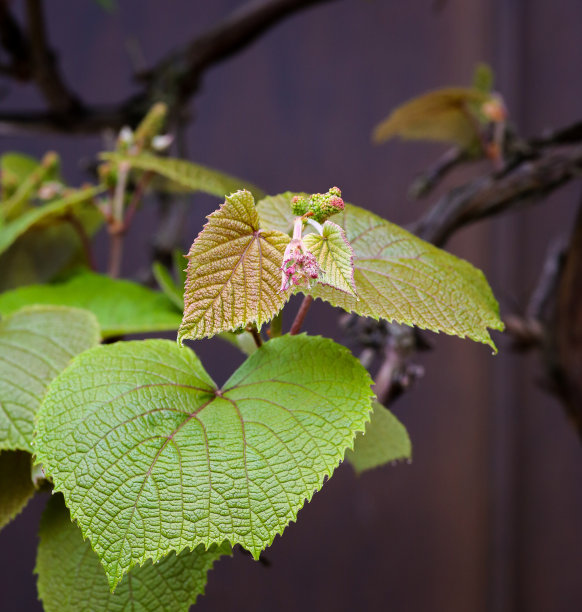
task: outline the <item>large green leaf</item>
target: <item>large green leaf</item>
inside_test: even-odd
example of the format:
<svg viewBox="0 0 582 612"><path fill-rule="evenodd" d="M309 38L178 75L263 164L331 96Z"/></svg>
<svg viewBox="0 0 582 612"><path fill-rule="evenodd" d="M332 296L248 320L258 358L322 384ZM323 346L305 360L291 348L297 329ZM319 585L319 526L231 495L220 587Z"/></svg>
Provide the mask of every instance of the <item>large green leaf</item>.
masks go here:
<svg viewBox="0 0 582 612"><path fill-rule="evenodd" d="M185 550L178 555L170 554L155 565L149 562L143 566L136 568L123 578L114 593L110 592L107 578L97 556L91 549L89 541L84 540L78 527L71 521L61 495L55 495L49 502L42 517L39 536L40 540L35 571L38 575L38 590L45 612L124 612L130 610L144 612L187 612L199 596L204 593L208 572L219 557L232 554L230 546L225 544L207 551L201 546L194 551Z"/></svg>
<svg viewBox="0 0 582 612"><path fill-rule="evenodd" d="M243 189L251 191L257 198L263 195L262 191L247 181L231 176L185 160L165 157L161 157L146 153L134 155L115 153L102 153L101 158L116 163L126 163L136 170L153 172L167 180L169 184L160 186L161 190L192 192L203 192L222 198L227 194Z"/></svg>
<svg viewBox="0 0 582 612"><path fill-rule="evenodd" d="M288 235L274 230L262 230L259 225L259 218L251 192L239 191L227 197L225 203L216 211L208 216L208 221L194 242L188 255L187 281L184 299L185 303L184 317L178 334L179 340L203 338L225 331L231 331L251 323L256 323L259 327L277 314L289 297L289 291L280 292L281 268L286 245L291 241Z"/></svg>
<svg viewBox="0 0 582 612"><path fill-rule="evenodd" d="M31 454L23 451L5 451L0 451L0 530L20 513L34 495L35 491L31 476Z"/></svg>
<svg viewBox="0 0 582 612"><path fill-rule="evenodd" d="M284 233L292 233L295 216L292 211L291 199L295 196L309 197L309 194L302 192L288 192L266 197L258 201L256 207L259 214L261 227L271 229L275 229Z"/></svg>
<svg viewBox="0 0 582 612"><path fill-rule="evenodd" d="M371 408L370 375L347 349L326 338L288 335L268 342L247 359L222 388L218 390L193 352L163 340L125 342L99 347L80 355L51 386L37 419L36 454L58 490L64 493L67 506L101 559L113 587L126 571L150 558L156 561L173 551L228 542L246 547L256 558L288 524L340 462L358 431L363 431Z"/></svg>
<svg viewBox="0 0 582 612"><path fill-rule="evenodd" d="M98 186L78 190L67 196L45 205L32 208L12 221L0 226L0 255L6 251L15 241L33 227L49 225L57 220L63 219L70 214L78 214L84 207L91 206L90 201L103 190Z"/></svg>
<svg viewBox="0 0 582 612"><path fill-rule="evenodd" d="M91 313L77 309L57 307L32 307L23 309L8 317L0 319L0 450L24 450L32 452L31 445L35 413L39 406L49 383L69 362L73 356L99 343L99 331L97 322Z"/></svg>
<svg viewBox="0 0 582 612"><path fill-rule="evenodd" d="M385 319L471 339L485 343L496 349L486 328L502 330L504 325L499 318L498 305L483 274L469 263L429 244L403 229L360 207L347 204L344 211L335 216L333 221L345 230L346 236L354 251L354 278L358 299L334 288L318 284L309 289L309 293L359 315ZM290 203L293 193L288 192L274 198L266 198L259 203L258 208L262 223L270 229L284 230L292 216Z"/></svg>
<svg viewBox="0 0 582 612"><path fill-rule="evenodd" d="M0 294L0 313L7 314L29 304L43 304L64 305L87 309L93 312L97 318L104 338L126 334L176 330L180 323L180 315L176 307L165 295L129 281L114 279L101 275L87 272L76 276L66 282L53 285L34 285L20 288Z"/></svg>
<svg viewBox="0 0 582 612"><path fill-rule="evenodd" d="M404 426L391 412L378 402L374 402L371 420L366 425L365 433L358 433L356 437L353 450L347 449L345 457L353 466L358 473L393 462L397 460L410 459L412 451L410 439Z"/></svg>
<svg viewBox="0 0 582 612"><path fill-rule="evenodd" d="M305 236L304 243L307 248L316 258L322 272L318 282L329 286L357 297L354 280L353 259L353 250L346 238L344 230L333 222L326 221L323 226L322 234L312 233Z"/></svg>

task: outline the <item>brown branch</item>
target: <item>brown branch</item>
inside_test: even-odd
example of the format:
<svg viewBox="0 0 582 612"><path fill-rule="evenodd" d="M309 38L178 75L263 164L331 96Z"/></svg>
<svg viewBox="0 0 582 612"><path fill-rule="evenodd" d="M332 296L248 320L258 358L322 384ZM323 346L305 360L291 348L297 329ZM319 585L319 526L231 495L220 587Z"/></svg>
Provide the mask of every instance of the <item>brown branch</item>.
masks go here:
<svg viewBox="0 0 582 612"><path fill-rule="evenodd" d="M20 81L29 81L32 77L32 70L29 44L27 39L19 24L9 10L9 4L8 0L0 0L0 44L6 53L11 59L11 64L5 67L4 74Z"/></svg>
<svg viewBox="0 0 582 612"><path fill-rule="evenodd" d="M434 164L415 178L408 192L409 197L416 199L426 196L443 180L448 173L458 166L470 160L470 156L461 147L453 147L445 152Z"/></svg>
<svg viewBox="0 0 582 612"><path fill-rule="evenodd" d="M77 97L67 88L62 77L57 69L55 54L50 49L46 33L44 14L41 0L26 0L26 8L28 27L28 34L33 76L51 111L58 115L63 115L80 112L81 104Z"/></svg>
<svg viewBox="0 0 582 612"><path fill-rule="evenodd" d="M187 101L197 90L204 71L211 66L229 57L255 40L261 35L288 16L306 8L335 0L276 0L266 1L252 0L214 27L177 51L172 52L140 77L143 87L141 92L113 106L102 108L85 105L67 89L56 68L54 55L47 46L39 0L27 0L32 30L41 34L34 55L35 78L49 105L49 110L26 113L14 112L0 113L0 134L34 130L68 133L95 133L107 128L119 129L124 125L135 126L143 117L154 102L159 101L161 92L173 115L180 114Z"/></svg>
<svg viewBox="0 0 582 612"><path fill-rule="evenodd" d="M525 160L513 167L509 166L500 172L481 177L446 194L413 228L414 233L426 240L438 246L444 245L453 233L465 226L485 218L503 213L523 205L536 202L575 177L582 176L582 145L568 147L561 147L541 152L539 158L532 160Z"/></svg>

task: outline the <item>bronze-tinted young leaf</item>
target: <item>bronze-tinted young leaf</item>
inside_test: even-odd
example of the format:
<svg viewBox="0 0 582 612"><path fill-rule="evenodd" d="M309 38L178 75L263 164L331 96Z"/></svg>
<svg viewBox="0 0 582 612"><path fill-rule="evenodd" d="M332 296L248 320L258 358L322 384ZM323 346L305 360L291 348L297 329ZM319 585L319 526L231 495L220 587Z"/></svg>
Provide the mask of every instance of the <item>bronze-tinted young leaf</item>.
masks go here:
<svg viewBox="0 0 582 612"><path fill-rule="evenodd" d="M353 257L353 251L342 228L330 221L325 221L322 234L312 233L305 236L304 243L307 248L316 258L317 262L321 269L321 275L318 282L335 288L357 297L354 280Z"/></svg>
<svg viewBox="0 0 582 612"><path fill-rule="evenodd" d="M359 299L328 286L317 284L308 291L312 295L360 315L380 318L469 338L489 345L495 349L487 328L502 330L503 326L498 313L498 305L483 274L469 263L435 247L393 224L364 209L349 204L334 220L343 227L354 252L354 274L356 290Z"/></svg>
<svg viewBox="0 0 582 612"><path fill-rule="evenodd" d="M35 489L31 477L31 454L24 451L11 451L5 450L0 452L0 530L20 513L34 495Z"/></svg>
<svg viewBox="0 0 582 612"><path fill-rule="evenodd" d="M407 139L433 140L451 142L467 149L472 149L479 144L479 116L477 110L483 103L490 99L490 95L476 89L459 87L438 90L426 93L405 103L397 108L374 129L373 137L376 142L383 142L395 136Z"/></svg>
<svg viewBox="0 0 582 612"><path fill-rule="evenodd" d="M254 322L259 326L268 321L279 311L289 297L289 292L280 293L281 273L280 269L286 246L291 239L288 235L278 231L261 229L253 197L249 191L239 191L227 197L223 205L208 217L208 221L194 242L188 255L187 279L184 299L185 309L178 336L180 342L186 339L198 339L225 331L230 331Z"/></svg>

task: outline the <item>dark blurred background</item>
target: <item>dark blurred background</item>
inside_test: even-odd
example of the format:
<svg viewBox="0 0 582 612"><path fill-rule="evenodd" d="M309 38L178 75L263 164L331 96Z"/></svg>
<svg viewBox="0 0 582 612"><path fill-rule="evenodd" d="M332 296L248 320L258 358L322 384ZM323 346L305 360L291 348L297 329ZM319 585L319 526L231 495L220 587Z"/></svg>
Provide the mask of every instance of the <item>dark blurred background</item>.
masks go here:
<svg viewBox="0 0 582 612"><path fill-rule="evenodd" d="M266 553L268 568L239 553L217 563L197 611L384 610L414 612L572 612L582 609L582 450L574 429L567 422L560 405L538 386L542 368L536 357L511 354L508 340L496 333L500 354L494 358L486 347L458 339L430 335L436 349L422 356L426 376L392 407L409 429L414 449L413 463L379 469L358 477L345 464ZM377 148L370 141L371 128L399 103L431 88L469 84L476 62L490 62L519 134L530 136L582 119L582 3L578 0L407 0L341 0L300 12L275 27L245 50L208 71L192 106L193 119L187 133L188 158L253 181L269 194L288 190L323 191L337 183L347 199L402 225L414 221L441 192L487 169L479 166L454 173L428 202L408 202L406 192L413 177L445 150L443 146L392 142ZM117 11L109 15L90 0L46 2L49 33L67 81L86 101L108 104L122 99L134 90L127 40L138 41L147 67L179 43L189 40L242 4L242 0L121 0ZM536 282L548 244L556 237L567 235L580 197L580 184L566 187L536 207L459 232L447 248L484 269L505 313L521 311ZM37 524L46 498L37 497L14 524L0 534L0 611L40 611L33 574ZM74 185L88 179L81 165L104 146L100 136L2 135L1 151L18 150L39 156L51 148L63 154L65 175ZM132 228L123 273L134 277L150 258L150 239L156 224L156 207L147 206ZM193 346L217 382L224 381L240 360L233 349L220 342L203 341ZM42 102L33 88L8 85L1 91L0 109L42 108ZM183 241L186 249L218 201L195 195ZM317 303L307 317L307 331L342 337L330 307ZM100 267L104 270L106 237L101 235Z"/></svg>

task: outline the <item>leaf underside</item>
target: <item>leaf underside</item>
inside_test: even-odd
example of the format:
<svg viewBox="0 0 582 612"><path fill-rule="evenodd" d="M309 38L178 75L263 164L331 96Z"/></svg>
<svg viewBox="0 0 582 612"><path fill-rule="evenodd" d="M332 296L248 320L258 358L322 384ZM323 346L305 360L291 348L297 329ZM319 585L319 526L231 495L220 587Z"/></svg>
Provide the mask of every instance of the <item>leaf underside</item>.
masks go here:
<svg viewBox="0 0 582 612"><path fill-rule="evenodd" d="M55 495L49 501L42 517L39 534L40 538L35 572L38 576L37 583L38 591L45 612L124 612L128 610L138 610L142 612L187 612L196 601L198 596L204 594L208 571L221 556L233 554L228 544L206 551L202 546L193 551L184 551L178 555L171 554L159 561L155 566L149 562L143 566L136 568L123 578L113 593L109 589L107 578L97 556L92 550L88 540L84 540L80 530L71 520L61 495Z"/></svg>
<svg viewBox="0 0 582 612"><path fill-rule="evenodd" d="M373 137L376 142L383 142L395 136L407 139L435 140L455 143L464 148L473 148L478 141L479 130L477 107L489 99L490 95L472 88L463 88L457 87L432 91L417 97L396 108L390 115L375 128Z"/></svg>
<svg viewBox="0 0 582 612"><path fill-rule="evenodd" d="M358 473L399 460L410 459L412 451L409 435L405 427L391 412L378 402L374 402L371 420L367 423L365 433L358 433L355 440L353 450L346 451L345 459L351 464Z"/></svg>
<svg viewBox="0 0 582 612"><path fill-rule="evenodd" d="M343 292L321 285L314 286L309 293L344 309L360 315L386 319L435 331L469 338L487 344L496 350L487 328L502 330L503 325L499 318L498 305L482 272L466 262L416 237L405 230L359 207L347 205L345 210L334 219L343 228L354 251L355 284L359 300Z"/></svg>
<svg viewBox="0 0 582 612"><path fill-rule="evenodd" d="M307 249L315 256L322 273L318 282L357 297L354 280L353 261L353 251L342 228L330 221L325 221L322 234L312 233L305 236L304 243Z"/></svg>
<svg viewBox="0 0 582 612"><path fill-rule="evenodd" d="M487 329L503 330L503 324L500 319L498 305L482 272L467 262L418 238L405 230L360 207L346 204L345 210L332 218L344 230L354 252L354 279L358 299L336 289L318 284L310 289L309 293L347 311L377 319L381 318L434 331L465 337L487 344L496 350ZM282 230L293 217L290 204L293 192L259 201L258 209L265 227ZM273 203L276 207L276 213L269 210Z"/></svg>
<svg viewBox="0 0 582 612"><path fill-rule="evenodd" d="M289 292L280 293L281 273L280 269L286 245L290 239L288 235L275 230L264 230L259 227L259 218L251 192L239 191L228 197L222 206L208 217L208 221L194 242L188 255L187 278L184 299L185 304L184 317L177 336L181 343L185 339L198 339L225 331L231 331L251 323L256 323L258 327L267 322L280 310L289 297Z"/></svg>
<svg viewBox="0 0 582 612"><path fill-rule="evenodd" d="M23 450L32 452L31 444L34 424L34 417L49 383L69 362L77 354L99 343L99 331L97 322L91 313L78 309L55 307L29 307L0 320L0 450Z"/></svg>
<svg viewBox="0 0 582 612"><path fill-rule="evenodd" d="M66 282L53 285L34 285L20 288L0 294L0 313L8 314L26 305L33 304L65 305L90 310L97 318L104 338L133 333L144 333L176 330L180 323L180 315L175 305L163 294L126 280L113 279L103 275L87 272L76 276Z"/></svg>
<svg viewBox="0 0 582 612"><path fill-rule="evenodd" d="M273 339L251 355L219 392L193 352L163 339L120 343L96 348L79 356L51 386L37 419L36 453L58 490L64 493L67 505L100 558L113 587L131 567L150 558L156 561L173 551L228 542L244 546L256 557L297 516L297 512L331 474L369 418L371 396L369 375L348 350L328 339L300 335Z"/></svg>
<svg viewBox="0 0 582 612"><path fill-rule="evenodd" d="M35 489L31 477L31 454L24 451L5 451L0 451L0 530L20 513L34 495Z"/></svg>

